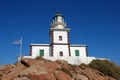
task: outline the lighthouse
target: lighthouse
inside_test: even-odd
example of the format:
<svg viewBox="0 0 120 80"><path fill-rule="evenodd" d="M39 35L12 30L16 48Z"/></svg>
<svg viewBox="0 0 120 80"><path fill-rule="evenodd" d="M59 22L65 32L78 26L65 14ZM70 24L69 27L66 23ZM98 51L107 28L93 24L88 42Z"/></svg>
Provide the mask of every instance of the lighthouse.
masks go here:
<svg viewBox="0 0 120 80"><path fill-rule="evenodd" d="M51 44L50 42L51 50L51 56L58 56L62 57L67 56L71 56L70 50L70 46L69 37L70 28L66 28L66 24L64 18L64 16L62 14L58 13L53 17L53 19L50 30L50 36Z"/></svg>
<svg viewBox="0 0 120 80"><path fill-rule="evenodd" d="M24 56L24 58L32 58L34 59L38 57L41 57L48 60L54 61L58 60L62 60L66 61L70 64L73 64L78 65L82 63L89 64L92 60L97 59L103 59L105 58L101 58L89 57L88 54L87 45L83 44L72 44L71 45L69 36L70 30L70 28L68 28L66 23L64 19L65 19L63 15L60 13L58 13L54 15L52 19L52 22L50 26L50 34L49 32L50 40L50 44L30 44L30 56ZM80 36L75 36L78 37Z"/></svg>

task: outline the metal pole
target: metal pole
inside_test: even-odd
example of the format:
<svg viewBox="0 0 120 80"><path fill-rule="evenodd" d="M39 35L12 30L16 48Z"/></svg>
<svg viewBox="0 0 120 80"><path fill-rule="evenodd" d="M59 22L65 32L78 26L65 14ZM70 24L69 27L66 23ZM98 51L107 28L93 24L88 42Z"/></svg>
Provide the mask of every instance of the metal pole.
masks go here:
<svg viewBox="0 0 120 80"><path fill-rule="evenodd" d="M20 46L20 60L22 57L22 37L21 35Z"/></svg>

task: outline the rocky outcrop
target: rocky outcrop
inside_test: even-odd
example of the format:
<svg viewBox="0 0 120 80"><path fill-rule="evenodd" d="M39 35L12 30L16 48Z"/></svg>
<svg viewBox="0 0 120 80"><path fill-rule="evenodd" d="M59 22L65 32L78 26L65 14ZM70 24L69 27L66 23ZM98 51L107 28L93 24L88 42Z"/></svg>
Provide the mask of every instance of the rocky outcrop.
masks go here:
<svg viewBox="0 0 120 80"><path fill-rule="evenodd" d="M21 59L23 60L15 65L11 64L12 65L8 65L0 66L0 80L117 80L115 79L105 75L102 73L96 70L85 67L83 68L79 66L75 66L68 64L66 63L68 62L62 61L58 61L54 62L46 60L40 59L42 60L28 59Z"/></svg>

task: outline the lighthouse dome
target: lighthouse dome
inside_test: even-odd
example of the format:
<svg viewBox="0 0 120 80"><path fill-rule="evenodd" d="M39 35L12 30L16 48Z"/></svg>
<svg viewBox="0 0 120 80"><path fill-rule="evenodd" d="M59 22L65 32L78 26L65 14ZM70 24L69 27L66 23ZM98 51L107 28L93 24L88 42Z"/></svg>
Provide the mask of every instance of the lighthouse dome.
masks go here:
<svg viewBox="0 0 120 80"><path fill-rule="evenodd" d="M52 28L60 29L64 29L66 25L66 23L64 21L64 16L62 14L58 13L53 17L53 21L51 27L52 25Z"/></svg>

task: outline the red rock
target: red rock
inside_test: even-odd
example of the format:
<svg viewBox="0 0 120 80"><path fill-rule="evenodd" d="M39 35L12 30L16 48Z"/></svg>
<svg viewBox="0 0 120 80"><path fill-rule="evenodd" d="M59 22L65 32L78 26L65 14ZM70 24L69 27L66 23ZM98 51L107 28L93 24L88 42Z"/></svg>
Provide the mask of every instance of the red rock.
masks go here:
<svg viewBox="0 0 120 80"><path fill-rule="evenodd" d="M17 63L16 65L8 65L0 66L0 80L76 80L74 79L79 80L117 80L115 79L105 75L102 73L96 70L88 68L84 68L84 69L78 66L72 66L68 64L64 61L56 61L54 62L46 60L42 60L28 59L23 59L21 63Z"/></svg>
<svg viewBox="0 0 120 80"><path fill-rule="evenodd" d="M62 71L57 71L59 70L55 71L55 75L57 80L73 80L70 76Z"/></svg>

